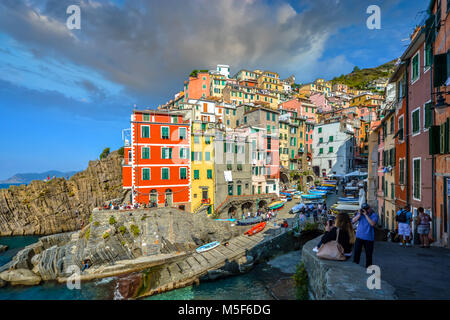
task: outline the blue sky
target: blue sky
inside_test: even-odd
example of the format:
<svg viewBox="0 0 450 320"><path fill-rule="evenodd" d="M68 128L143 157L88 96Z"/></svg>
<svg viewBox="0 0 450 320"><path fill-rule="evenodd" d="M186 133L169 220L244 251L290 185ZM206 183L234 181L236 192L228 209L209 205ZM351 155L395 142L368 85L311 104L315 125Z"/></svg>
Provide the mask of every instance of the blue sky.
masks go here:
<svg viewBox="0 0 450 320"><path fill-rule="evenodd" d="M96 159L105 147L116 149L122 145L121 130L129 126L130 112L135 104L138 108L154 107L171 99L176 92L182 89L183 81L193 68L214 68L216 64L231 64L232 74L242 68L258 68L278 71L282 78L294 74L298 82L306 83L318 77L330 78L351 72L355 64L361 68L377 66L400 56L408 43L409 33L424 19L427 2L422 0L388 0L382 1L330 0L275 1L237 0L141 1L133 0L102 1L84 0L5 0L0 3L0 123L3 133L0 137L0 180L20 172L40 172L52 169L64 171L85 169L89 160ZM67 6L78 3L81 8L81 30L68 30L65 25ZM366 7L375 3L381 7L381 30L366 29Z"/></svg>

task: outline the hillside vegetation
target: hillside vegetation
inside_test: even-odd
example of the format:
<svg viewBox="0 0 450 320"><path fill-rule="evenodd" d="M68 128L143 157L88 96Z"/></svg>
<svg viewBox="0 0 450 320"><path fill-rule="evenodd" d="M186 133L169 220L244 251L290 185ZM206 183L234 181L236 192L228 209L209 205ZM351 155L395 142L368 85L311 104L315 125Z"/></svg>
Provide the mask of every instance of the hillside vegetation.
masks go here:
<svg viewBox="0 0 450 320"><path fill-rule="evenodd" d="M333 84L336 83L342 83L354 88L361 89L367 89L370 82L377 79L382 78L388 78L392 75L395 70L395 65L396 59L375 68L371 68L361 69L355 67L354 71L346 75L342 75L331 80Z"/></svg>

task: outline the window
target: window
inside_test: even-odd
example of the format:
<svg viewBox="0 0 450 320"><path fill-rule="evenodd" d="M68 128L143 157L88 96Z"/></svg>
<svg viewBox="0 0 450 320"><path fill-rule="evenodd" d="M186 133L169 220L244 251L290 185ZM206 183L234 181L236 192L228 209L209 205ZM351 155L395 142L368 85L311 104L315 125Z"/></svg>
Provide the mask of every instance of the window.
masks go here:
<svg viewBox="0 0 450 320"><path fill-rule="evenodd" d="M330 170L332 167L332 160L328 160L328 165Z"/></svg>
<svg viewBox="0 0 450 320"><path fill-rule="evenodd" d="M169 168L162 168L161 171L161 179L164 180L169 180Z"/></svg>
<svg viewBox="0 0 450 320"><path fill-rule="evenodd" d="M428 103L426 103L424 109L424 129L428 129L431 126L433 122L433 116L432 103L430 102Z"/></svg>
<svg viewBox="0 0 450 320"><path fill-rule="evenodd" d="M187 133L187 129L185 128L179 128L179 139L182 140L186 139Z"/></svg>
<svg viewBox="0 0 450 320"><path fill-rule="evenodd" d="M394 183L391 183L391 199L395 199L395 192Z"/></svg>
<svg viewBox="0 0 450 320"><path fill-rule="evenodd" d="M323 148L320 148L319 150L319 154L323 154Z"/></svg>
<svg viewBox="0 0 450 320"><path fill-rule="evenodd" d="M322 128L320 126L318 129L318 133L322 133Z"/></svg>
<svg viewBox="0 0 450 320"><path fill-rule="evenodd" d="M143 114L143 121L149 122L150 120L150 115L148 114Z"/></svg>
<svg viewBox="0 0 450 320"><path fill-rule="evenodd" d="M194 179L197 180L199 179L199 170L194 170Z"/></svg>
<svg viewBox="0 0 450 320"><path fill-rule="evenodd" d="M419 70L420 64L420 51L418 51L416 55L413 57L412 62L411 78L411 82L415 82L420 76L420 68Z"/></svg>
<svg viewBox="0 0 450 320"><path fill-rule="evenodd" d="M329 138L329 142L333 142L334 138L335 137L331 136Z"/></svg>
<svg viewBox="0 0 450 320"><path fill-rule="evenodd" d="M421 158L414 158L413 161L413 198L420 201L421 193Z"/></svg>
<svg viewBox="0 0 450 320"><path fill-rule="evenodd" d="M161 127L161 138L164 139L169 139L169 127Z"/></svg>
<svg viewBox="0 0 450 320"><path fill-rule="evenodd" d="M323 143L323 138L321 138L323 137L319 138L319 143Z"/></svg>
<svg viewBox="0 0 450 320"><path fill-rule="evenodd" d="M333 153L333 147L329 147L329 153Z"/></svg>
<svg viewBox="0 0 450 320"><path fill-rule="evenodd" d="M150 136L150 127L148 126L141 126L141 137L144 138L149 138Z"/></svg>
<svg viewBox="0 0 450 320"><path fill-rule="evenodd" d="M187 159L188 155L188 149L186 148L180 148L179 153L180 160L181 159Z"/></svg>
<svg viewBox="0 0 450 320"><path fill-rule="evenodd" d="M428 69L431 65L432 53L431 47L430 45L426 45L425 52L425 56L424 54L425 60L425 69L428 70Z"/></svg>
<svg viewBox="0 0 450 320"><path fill-rule="evenodd" d="M230 170L228 171L232 170L232 164L227 164L227 170Z"/></svg>
<svg viewBox="0 0 450 320"><path fill-rule="evenodd" d="M209 136L205 136L205 144L211 144L211 137Z"/></svg>
<svg viewBox="0 0 450 320"><path fill-rule="evenodd" d="M161 148L161 159L172 159L172 148Z"/></svg>
<svg viewBox="0 0 450 320"><path fill-rule="evenodd" d="M202 152L192 152L192 159L190 160L195 161L202 161Z"/></svg>
<svg viewBox="0 0 450 320"><path fill-rule="evenodd" d="M141 151L142 153L142 159L150 159L150 148L146 147L143 147Z"/></svg>
<svg viewBox="0 0 450 320"><path fill-rule="evenodd" d="M420 131L420 107L416 109L412 112L412 131L413 135L418 134Z"/></svg>
<svg viewBox="0 0 450 320"><path fill-rule="evenodd" d="M403 141L404 139L404 118L402 114L399 118L398 123L399 132L398 136L399 140Z"/></svg>
<svg viewBox="0 0 450 320"><path fill-rule="evenodd" d="M228 195L233 195L233 186L234 185L230 184L228 186Z"/></svg>
<svg viewBox="0 0 450 320"><path fill-rule="evenodd" d="M178 123L178 116L172 116L171 121L172 119L172 123Z"/></svg>
<svg viewBox="0 0 450 320"><path fill-rule="evenodd" d="M143 168L142 171L142 180L150 180L150 168Z"/></svg>
<svg viewBox="0 0 450 320"><path fill-rule="evenodd" d="M180 168L180 179L187 179L187 168Z"/></svg>
<svg viewBox="0 0 450 320"><path fill-rule="evenodd" d="M212 179L212 169L208 169L207 172L207 179Z"/></svg>
<svg viewBox="0 0 450 320"><path fill-rule="evenodd" d="M276 116L273 112L272 117L272 121L275 121Z"/></svg>
<svg viewBox="0 0 450 320"><path fill-rule="evenodd" d="M205 152L205 161L210 161L211 160L210 153L211 152Z"/></svg>
<svg viewBox="0 0 450 320"><path fill-rule="evenodd" d="M269 121L270 121L270 113L268 112L266 112L266 120Z"/></svg>
<svg viewBox="0 0 450 320"><path fill-rule="evenodd" d="M200 143L200 139L199 136L194 136L194 144L199 144Z"/></svg>
<svg viewBox="0 0 450 320"><path fill-rule="evenodd" d="M405 159L400 159L399 162L399 183L401 184L405 184Z"/></svg>

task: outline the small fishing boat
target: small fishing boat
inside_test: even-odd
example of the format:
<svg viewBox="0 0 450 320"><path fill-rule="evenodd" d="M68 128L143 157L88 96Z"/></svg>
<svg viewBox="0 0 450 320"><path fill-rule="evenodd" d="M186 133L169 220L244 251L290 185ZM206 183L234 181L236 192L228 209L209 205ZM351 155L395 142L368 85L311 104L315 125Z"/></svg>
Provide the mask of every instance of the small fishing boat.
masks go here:
<svg viewBox="0 0 450 320"><path fill-rule="evenodd" d="M324 196L320 194L303 194L305 195L301 195L301 198L306 200L315 199L322 199Z"/></svg>
<svg viewBox="0 0 450 320"><path fill-rule="evenodd" d="M326 195L327 193L327 191L319 190L310 190L309 193L311 194L315 194Z"/></svg>
<svg viewBox="0 0 450 320"><path fill-rule="evenodd" d="M197 254L198 253L205 252L209 250L213 249L220 245L220 243L219 241L215 241L210 243L209 243L199 247L199 248L196 249Z"/></svg>
<svg viewBox="0 0 450 320"><path fill-rule="evenodd" d="M337 181L335 180L324 180L323 183L328 184L330 184L337 185Z"/></svg>
<svg viewBox="0 0 450 320"><path fill-rule="evenodd" d="M291 196L291 193L287 192L280 192L281 195L287 196Z"/></svg>
<svg viewBox="0 0 450 320"><path fill-rule="evenodd" d="M319 186L314 189L319 190L327 191L334 190L336 189L333 187Z"/></svg>
<svg viewBox="0 0 450 320"><path fill-rule="evenodd" d="M234 222L237 220L235 219L230 218L228 219L214 219L217 221L225 221Z"/></svg>
<svg viewBox="0 0 450 320"><path fill-rule="evenodd" d="M324 187L330 187L334 188L337 186L334 184L322 183L321 185Z"/></svg>
<svg viewBox="0 0 450 320"><path fill-rule="evenodd" d="M237 225L250 225L254 224L259 223L263 220L262 216L260 216L256 217L243 219L237 221Z"/></svg>
<svg viewBox="0 0 450 320"><path fill-rule="evenodd" d="M354 202L358 203L359 202L359 198L353 197L339 197L339 202Z"/></svg>
<svg viewBox="0 0 450 320"><path fill-rule="evenodd" d="M265 227L266 226L266 222L261 222L253 227L244 233L247 234L245 235L251 236L257 233L262 231Z"/></svg>
<svg viewBox="0 0 450 320"><path fill-rule="evenodd" d="M304 208L307 206L303 203L299 203L301 204L298 204L295 206L291 208L290 213L294 214L302 210L302 208Z"/></svg>
<svg viewBox="0 0 450 320"><path fill-rule="evenodd" d="M276 201L268 205L268 209L273 210L278 210L284 206L285 202L283 201Z"/></svg>

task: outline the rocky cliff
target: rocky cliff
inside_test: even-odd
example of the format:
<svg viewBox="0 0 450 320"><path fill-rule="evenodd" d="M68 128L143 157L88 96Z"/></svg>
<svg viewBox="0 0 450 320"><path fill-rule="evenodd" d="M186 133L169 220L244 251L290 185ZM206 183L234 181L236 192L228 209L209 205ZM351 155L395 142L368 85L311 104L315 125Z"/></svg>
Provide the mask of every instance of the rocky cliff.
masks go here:
<svg viewBox="0 0 450 320"><path fill-rule="evenodd" d="M115 150L104 160L90 161L87 169L74 175L68 180L61 178L56 178L47 182L41 181L33 181L27 186L12 186L8 189L0 189L0 236L23 235L46 235L76 230L80 228L82 221L86 222L94 207L102 205L106 201L118 198L122 200L125 196L122 187L122 172L121 165L122 157Z"/></svg>
<svg viewBox="0 0 450 320"><path fill-rule="evenodd" d="M53 280L70 276L70 269L73 265L82 269L82 261L87 258L92 262L93 266L83 273L86 279L93 278L100 278L107 274L132 272L141 269L143 265L148 265L150 260L170 259L193 251L199 245L216 240L225 241L243 233L249 227L233 226L228 222L219 222L209 218L205 215L196 215L171 208L155 208L129 211L104 210L100 211L94 211L90 219L91 223L79 231L56 234L39 238L38 242L30 245L19 251L9 263L0 267L0 278L10 277L9 282L12 275L4 272L15 270L28 270L33 272L33 276L38 276L43 280Z"/></svg>

